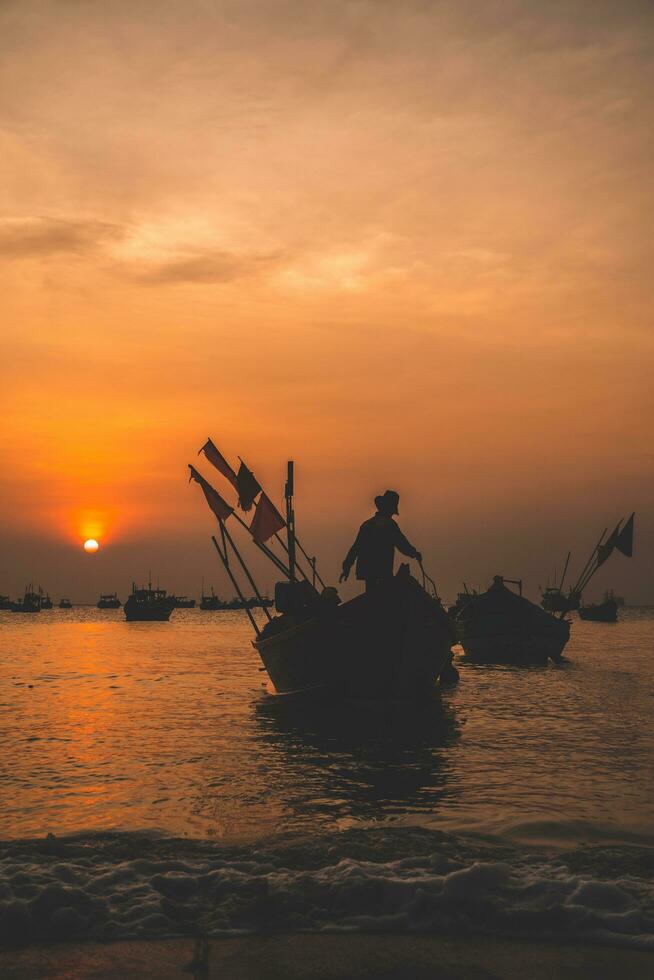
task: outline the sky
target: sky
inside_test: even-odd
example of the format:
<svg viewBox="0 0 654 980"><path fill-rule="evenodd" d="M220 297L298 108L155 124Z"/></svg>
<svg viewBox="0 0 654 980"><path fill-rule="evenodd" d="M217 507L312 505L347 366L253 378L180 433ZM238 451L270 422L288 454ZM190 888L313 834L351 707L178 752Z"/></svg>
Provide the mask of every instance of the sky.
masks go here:
<svg viewBox="0 0 654 980"><path fill-rule="evenodd" d="M522 579L533 596L571 549L573 569L582 565L604 527L637 510L636 555L607 562L591 591L613 586L633 601L654 602L652 265L654 248L653 8L650 2L332 0L184 0L4 0L0 5L0 538L0 593L18 594L29 580L83 602L153 574L168 589L199 594L201 579L230 595L211 549L215 522L185 468L193 461L232 503L231 487L195 454L209 434L232 463L243 457L277 504L281 499L286 459L297 461L297 530L331 581L375 495L390 487L400 492L400 524L447 598L466 582L483 588L495 573ZM92 535L101 545L93 557L80 547ZM260 571L266 588L275 580L267 566Z"/></svg>

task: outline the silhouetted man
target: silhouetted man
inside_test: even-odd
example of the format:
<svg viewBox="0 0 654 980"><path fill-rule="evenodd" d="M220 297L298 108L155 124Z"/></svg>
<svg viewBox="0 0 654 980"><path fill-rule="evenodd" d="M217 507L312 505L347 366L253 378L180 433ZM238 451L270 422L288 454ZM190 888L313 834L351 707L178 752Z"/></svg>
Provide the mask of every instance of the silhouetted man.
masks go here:
<svg viewBox="0 0 654 980"><path fill-rule="evenodd" d="M421 561L421 555L408 541L393 518L398 513L399 495L396 491L387 490L384 494L375 498L376 512L374 516L362 524L356 538L343 563L343 569L339 581L346 581L356 558L356 578L366 582L366 591L371 591L393 578L394 554L396 548L404 555Z"/></svg>

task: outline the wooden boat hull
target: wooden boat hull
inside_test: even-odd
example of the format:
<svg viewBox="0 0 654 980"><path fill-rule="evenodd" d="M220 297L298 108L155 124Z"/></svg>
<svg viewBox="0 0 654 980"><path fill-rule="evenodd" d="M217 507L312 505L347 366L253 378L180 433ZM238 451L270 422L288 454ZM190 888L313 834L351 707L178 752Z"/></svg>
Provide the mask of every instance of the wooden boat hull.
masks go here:
<svg viewBox="0 0 654 980"><path fill-rule="evenodd" d="M451 663L451 647L455 639L450 623L439 602L427 595L417 582L407 574L397 576L382 593L361 595L340 606L329 607L309 618L294 622L288 617L279 617L279 632L270 632L254 642L277 693L286 695L302 693L333 692L348 698L415 700L434 695L437 678Z"/></svg>
<svg viewBox="0 0 654 980"><path fill-rule="evenodd" d="M544 665L550 660L559 662L570 635L570 622L564 619L557 618L523 597L515 594L504 585L501 577L497 577L493 585L465 608L457 621L457 628L466 658L473 662L484 664Z"/></svg>
<svg viewBox="0 0 654 980"><path fill-rule="evenodd" d="M553 638L535 635L525 636L517 636L509 634L492 636L479 636L462 638L462 644L466 658L471 662L483 664L537 665L544 666L551 660L555 662L560 660L568 637Z"/></svg>
<svg viewBox="0 0 654 980"><path fill-rule="evenodd" d="M130 607L129 600L124 607L125 618L129 622L138 622L169 621L172 612L172 608L149 608L145 607L139 608L134 606Z"/></svg>

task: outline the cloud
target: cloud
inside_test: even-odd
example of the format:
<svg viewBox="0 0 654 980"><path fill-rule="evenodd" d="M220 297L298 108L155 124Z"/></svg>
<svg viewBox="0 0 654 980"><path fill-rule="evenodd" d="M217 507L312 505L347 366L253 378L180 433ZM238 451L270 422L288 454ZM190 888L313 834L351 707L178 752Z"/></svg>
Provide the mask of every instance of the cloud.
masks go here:
<svg viewBox="0 0 654 980"><path fill-rule="evenodd" d="M45 257L57 254L77 254L82 255L94 251L107 242L122 237L124 231L120 226L96 220L68 220L49 218L30 218L28 219L11 219L0 223L0 255L11 260Z"/></svg>
<svg viewBox="0 0 654 980"><path fill-rule="evenodd" d="M258 275L275 265L281 257L279 254L244 254L234 253L224 250L205 250L158 262L126 263L120 266L121 271L131 280L145 284L159 285L188 283L203 284L220 284Z"/></svg>

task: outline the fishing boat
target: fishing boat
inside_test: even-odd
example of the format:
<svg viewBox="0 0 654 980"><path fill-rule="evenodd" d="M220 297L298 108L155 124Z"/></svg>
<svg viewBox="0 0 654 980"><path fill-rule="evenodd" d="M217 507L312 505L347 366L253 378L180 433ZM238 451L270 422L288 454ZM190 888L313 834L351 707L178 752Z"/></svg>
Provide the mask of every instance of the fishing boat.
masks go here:
<svg viewBox="0 0 654 980"><path fill-rule="evenodd" d="M169 597L174 601L175 608L195 608L196 604L196 600L185 596L177 596L173 595Z"/></svg>
<svg viewBox="0 0 654 980"><path fill-rule="evenodd" d="M117 595L117 593L113 593L105 594L101 594L96 606L99 609L116 609L120 608L122 604Z"/></svg>
<svg viewBox="0 0 654 980"><path fill-rule="evenodd" d="M550 660L560 663L564 648L570 636L570 622L562 618L557 618L523 596L521 580L509 580L497 575L489 589L475 598L463 608L457 620L458 634L467 659L473 662L491 664L496 663L544 665ZM519 593L507 588L506 582L518 585Z"/></svg>
<svg viewBox="0 0 654 980"><path fill-rule="evenodd" d="M229 608L228 604L219 598L215 593L213 587L211 588L210 594L205 594L203 589L202 592L200 604L200 609L206 611L219 611Z"/></svg>
<svg viewBox="0 0 654 980"><path fill-rule="evenodd" d="M566 595L558 586L548 586L543 590L541 598L541 605L544 610L551 613L566 613L578 609L581 601L581 596L570 591Z"/></svg>
<svg viewBox="0 0 654 980"><path fill-rule="evenodd" d="M175 606L174 598L167 595L166 590L158 588L153 589L150 580L147 588L137 588L135 583L132 583L132 591L124 606L124 611L127 621L168 621Z"/></svg>
<svg viewBox="0 0 654 980"><path fill-rule="evenodd" d="M0 595L0 610L4 610L7 611L11 610L12 602L9 596Z"/></svg>
<svg viewBox="0 0 654 980"><path fill-rule="evenodd" d="M48 610L53 608L53 603L51 597L47 594L43 595L42 593L41 598L41 608L44 609L48 609Z"/></svg>
<svg viewBox="0 0 654 980"><path fill-rule="evenodd" d="M59 609L67 610L72 609L72 604L70 600L66 598L62 598L58 605Z"/></svg>
<svg viewBox="0 0 654 980"><path fill-rule="evenodd" d="M607 590L603 599L600 603L584 605L580 606L578 611L581 619L596 622L613 623L617 622L618 616L618 603L615 598L612 590Z"/></svg>
<svg viewBox="0 0 654 980"><path fill-rule="evenodd" d="M557 573L555 568L553 585L548 585L541 593L541 606L546 612L564 614L578 608L581 600L581 594L578 588L570 588L567 594L564 593L563 588L572 552L569 551L564 564L560 580L557 584Z"/></svg>
<svg viewBox="0 0 654 980"><path fill-rule="evenodd" d="M10 608L12 613L40 613L42 606L42 596L39 592L35 592L31 583L26 589L23 599L12 603Z"/></svg>
<svg viewBox="0 0 654 980"><path fill-rule="evenodd" d="M253 644L269 677L273 694L295 699L327 694L341 699L417 702L434 696L439 678L453 682L458 676L452 667L452 646L456 641L456 633L431 581L433 594L426 592L427 575L423 574L422 584L410 574L408 565L402 565L396 575L377 589L342 603L335 588L325 585L316 568L316 560L303 549L297 538L292 504L294 475L293 461L288 463L285 494L286 520L281 516L248 469L248 481L240 480L210 442L204 453L239 491L240 504L245 496L248 506L260 494L255 515L248 526L192 465L190 477L199 484L220 525L221 544L212 536L213 544L256 633ZM275 586L275 615L270 611L225 522L232 517L250 533L254 543L286 577ZM234 555L265 616L263 624L255 617L251 600L247 599L230 562ZM302 553L310 571L305 571L296 557L296 550ZM268 542L277 542L284 554L275 553ZM277 533L285 527L287 540L283 541ZM248 498L245 491L254 486Z"/></svg>
<svg viewBox="0 0 654 980"><path fill-rule="evenodd" d="M479 593L475 590L469 590L464 582L464 591L457 594L456 600L448 609L448 614L452 619L456 620L460 613L466 605L477 597Z"/></svg>
<svg viewBox="0 0 654 980"><path fill-rule="evenodd" d="M254 644L277 693L285 695L320 691L331 692L346 698L379 700L421 700L434 694L439 677L447 674L452 662L451 646L457 641L451 623L440 601L429 594L409 572L409 565L402 565L388 586L377 593L365 593L340 605L335 590L326 588L320 596L308 583L279 583L292 589L277 590L276 608L281 614L266 624Z"/></svg>

